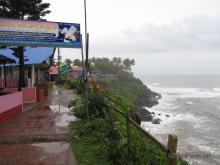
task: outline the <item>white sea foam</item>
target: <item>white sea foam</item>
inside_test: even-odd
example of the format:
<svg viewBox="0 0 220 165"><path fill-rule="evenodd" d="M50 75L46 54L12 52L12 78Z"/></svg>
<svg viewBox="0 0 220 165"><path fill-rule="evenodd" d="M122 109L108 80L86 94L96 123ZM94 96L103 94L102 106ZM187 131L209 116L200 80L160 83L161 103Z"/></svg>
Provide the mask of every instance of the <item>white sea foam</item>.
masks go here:
<svg viewBox="0 0 220 165"><path fill-rule="evenodd" d="M154 86L160 86L160 83L154 82L156 83L151 84Z"/></svg>
<svg viewBox="0 0 220 165"><path fill-rule="evenodd" d="M220 88L213 88L213 91L220 92Z"/></svg>
<svg viewBox="0 0 220 165"><path fill-rule="evenodd" d="M165 95L166 98L167 94L170 98L170 99L181 98L211 98L220 97L220 88L214 88L211 90L203 88L186 88L166 87L155 86L152 84L153 85L149 85L149 88L154 91L162 94L162 99Z"/></svg>
<svg viewBox="0 0 220 165"><path fill-rule="evenodd" d="M193 105L193 102L187 101L186 103L190 105Z"/></svg>
<svg viewBox="0 0 220 165"><path fill-rule="evenodd" d="M195 146L201 151L212 154L213 155L219 155L220 151L220 146L218 142L214 142L217 143L218 143L218 145L214 145L210 144L210 140L199 138L189 138L185 141L187 141L187 144ZM215 141L217 140L212 138L211 141Z"/></svg>

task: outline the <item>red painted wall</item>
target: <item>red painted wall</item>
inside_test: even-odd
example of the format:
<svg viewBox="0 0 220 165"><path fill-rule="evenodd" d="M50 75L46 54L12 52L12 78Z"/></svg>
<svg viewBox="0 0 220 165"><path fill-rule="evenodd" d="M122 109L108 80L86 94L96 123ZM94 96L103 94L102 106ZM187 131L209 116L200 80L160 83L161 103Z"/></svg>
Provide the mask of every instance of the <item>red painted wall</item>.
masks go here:
<svg viewBox="0 0 220 165"><path fill-rule="evenodd" d="M22 112L22 109L23 105L19 105L9 110L2 113L0 113L0 123L2 123L13 117L17 115L17 114Z"/></svg>
<svg viewBox="0 0 220 165"><path fill-rule="evenodd" d="M1 96L0 97L0 123L5 121L19 113L21 113L23 109L23 97L22 92L16 92L14 93L9 94Z"/></svg>
<svg viewBox="0 0 220 165"><path fill-rule="evenodd" d="M37 91L37 102L39 102L43 100L45 95L44 92L44 91L45 90L41 89Z"/></svg>
<svg viewBox="0 0 220 165"><path fill-rule="evenodd" d="M32 87L28 88L22 88L23 95L23 99L24 103L35 103L37 101L36 94L36 88L35 87Z"/></svg>

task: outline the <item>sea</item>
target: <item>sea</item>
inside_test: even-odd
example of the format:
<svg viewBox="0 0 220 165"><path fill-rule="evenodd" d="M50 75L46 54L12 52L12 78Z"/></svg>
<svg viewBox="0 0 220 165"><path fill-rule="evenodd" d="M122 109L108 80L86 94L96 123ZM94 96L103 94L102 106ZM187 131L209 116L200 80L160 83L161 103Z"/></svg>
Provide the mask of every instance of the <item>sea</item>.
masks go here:
<svg viewBox="0 0 220 165"><path fill-rule="evenodd" d="M152 90L161 94L162 98L159 102L159 104L151 108L148 108L148 110L155 113L155 117L163 120L158 124L153 124L150 122L142 122L142 126L165 145L167 144L168 134L175 134L178 138L178 145L177 150L178 156L180 156L193 165L220 165L220 75L173 75L151 76L139 76L142 81Z"/></svg>

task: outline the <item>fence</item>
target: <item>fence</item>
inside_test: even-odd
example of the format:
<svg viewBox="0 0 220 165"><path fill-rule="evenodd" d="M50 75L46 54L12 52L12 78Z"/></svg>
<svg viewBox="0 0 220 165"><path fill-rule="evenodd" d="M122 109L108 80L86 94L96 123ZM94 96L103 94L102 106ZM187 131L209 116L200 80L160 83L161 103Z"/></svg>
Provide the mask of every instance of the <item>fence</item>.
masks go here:
<svg viewBox="0 0 220 165"><path fill-rule="evenodd" d="M178 139L176 135L172 134L169 134L168 137L168 141L167 146L166 146L149 133L139 125L135 122L129 114L129 109L125 109L127 110L124 112L122 111L118 100L112 97L99 85L94 81L91 81L91 82L97 90L98 91L103 94L104 98L105 97L112 102L111 106L114 111L116 112L116 117L118 113L119 114L126 120L127 137L128 151L136 157L138 157L138 155L134 155L136 154L132 152L131 147L132 142L131 135L131 126L133 126L144 135L145 139L146 137L148 138L158 147L164 152L166 153L167 161L167 163L165 164L172 165L176 165L177 163L177 159L176 155L177 149L177 143ZM183 159L177 158L181 160Z"/></svg>

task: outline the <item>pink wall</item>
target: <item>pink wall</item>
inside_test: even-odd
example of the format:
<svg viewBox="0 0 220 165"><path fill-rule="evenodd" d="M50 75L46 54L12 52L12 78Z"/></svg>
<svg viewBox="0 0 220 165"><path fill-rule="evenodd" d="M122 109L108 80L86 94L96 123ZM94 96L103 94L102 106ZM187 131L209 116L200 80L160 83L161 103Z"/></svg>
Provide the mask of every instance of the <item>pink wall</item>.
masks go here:
<svg viewBox="0 0 220 165"><path fill-rule="evenodd" d="M28 88L22 88L23 95L23 99L24 103L35 103L37 101L36 94L36 88L35 87L32 87Z"/></svg>
<svg viewBox="0 0 220 165"><path fill-rule="evenodd" d="M2 113L11 109L12 109L17 106L22 105L23 105L23 97L22 92L17 92L15 93L14 93L6 95L0 96L0 113Z"/></svg>

